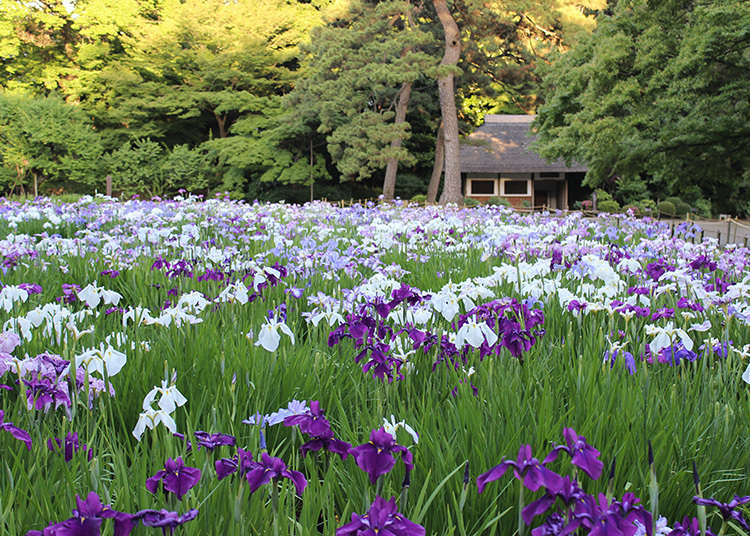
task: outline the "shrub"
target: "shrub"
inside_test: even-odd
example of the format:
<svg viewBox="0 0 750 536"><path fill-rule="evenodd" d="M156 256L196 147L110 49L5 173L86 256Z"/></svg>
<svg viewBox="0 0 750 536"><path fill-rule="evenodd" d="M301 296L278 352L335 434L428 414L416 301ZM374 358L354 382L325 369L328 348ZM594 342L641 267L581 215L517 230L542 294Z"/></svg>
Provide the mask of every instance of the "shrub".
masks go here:
<svg viewBox="0 0 750 536"><path fill-rule="evenodd" d="M601 212L615 213L620 211L620 206L618 202L610 198L597 203L597 209Z"/></svg>
<svg viewBox="0 0 750 536"><path fill-rule="evenodd" d="M410 200L411 202L416 203L422 205L426 203L426 195L424 194L417 194L413 196L412 196Z"/></svg>
<svg viewBox="0 0 750 536"><path fill-rule="evenodd" d="M693 205L695 214L703 218L709 219L712 215L712 206L710 201L701 198L695 201Z"/></svg>
<svg viewBox="0 0 750 536"><path fill-rule="evenodd" d="M669 202L673 204L675 211L674 213L676 216L683 217L691 210L690 206L679 197L669 197L665 199L665 202Z"/></svg>
<svg viewBox="0 0 750 536"><path fill-rule="evenodd" d="M674 217L676 214L676 210L675 205L671 202L666 200L659 203L658 207L658 211L660 215L670 217Z"/></svg>
<svg viewBox="0 0 750 536"><path fill-rule="evenodd" d="M463 201L463 203L464 207L471 208L480 205L480 202L477 200L469 197L465 197Z"/></svg>
<svg viewBox="0 0 750 536"><path fill-rule="evenodd" d="M641 213L645 215L653 215L656 210L656 203L651 199L642 199L638 204Z"/></svg>
<svg viewBox="0 0 750 536"><path fill-rule="evenodd" d="M597 201L597 205L598 204L605 201L609 201L613 199L611 195L611 194L600 188L597 188L594 193L595 193Z"/></svg>
<svg viewBox="0 0 750 536"><path fill-rule="evenodd" d="M508 199L500 197L494 196L495 197L491 197L488 201L488 204L494 206L502 206L511 207L511 205Z"/></svg>

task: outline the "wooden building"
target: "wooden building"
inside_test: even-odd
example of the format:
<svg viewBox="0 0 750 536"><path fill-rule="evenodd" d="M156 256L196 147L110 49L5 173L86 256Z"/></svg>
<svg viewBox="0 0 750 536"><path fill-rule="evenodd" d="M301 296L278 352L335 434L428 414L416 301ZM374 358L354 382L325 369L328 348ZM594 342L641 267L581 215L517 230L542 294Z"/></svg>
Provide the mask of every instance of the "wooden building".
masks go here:
<svg viewBox="0 0 750 536"><path fill-rule="evenodd" d="M515 208L533 207L565 210L577 200L588 198L588 190L581 186L587 167L574 162L568 167L563 161L547 162L530 148L535 138L529 127L535 115L486 115L484 124L461 143L460 154L464 196L485 202L494 197L507 199Z"/></svg>

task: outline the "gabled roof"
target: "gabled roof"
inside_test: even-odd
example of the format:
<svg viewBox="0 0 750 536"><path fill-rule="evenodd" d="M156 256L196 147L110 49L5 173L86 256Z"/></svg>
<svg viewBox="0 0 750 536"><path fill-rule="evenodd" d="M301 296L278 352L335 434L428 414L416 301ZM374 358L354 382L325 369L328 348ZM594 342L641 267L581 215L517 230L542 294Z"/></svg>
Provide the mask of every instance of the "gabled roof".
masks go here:
<svg viewBox="0 0 750 536"><path fill-rule="evenodd" d="M496 115L490 114L485 116L485 123L469 136L467 140L461 142L460 151L461 172L490 173L565 172L587 172L587 167L574 161L569 168L562 160L548 162L531 150L530 146L536 139L529 129L535 115Z"/></svg>

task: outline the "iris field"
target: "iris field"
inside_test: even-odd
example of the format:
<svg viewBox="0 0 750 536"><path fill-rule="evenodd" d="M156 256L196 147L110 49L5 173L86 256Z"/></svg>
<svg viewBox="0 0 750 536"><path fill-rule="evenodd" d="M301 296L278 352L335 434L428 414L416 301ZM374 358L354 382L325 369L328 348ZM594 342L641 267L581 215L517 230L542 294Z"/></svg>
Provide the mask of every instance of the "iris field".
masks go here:
<svg viewBox="0 0 750 536"><path fill-rule="evenodd" d="M584 219L578 214L518 214L502 207L457 208L367 204L341 208L326 204L247 204L222 198L128 201L86 197L71 204L45 199L24 202L0 201L0 410L0 534L205 534L384 535L750 534L750 250L730 244L722 249L687 222L673 230L660 222L619 216Z"/></svg>

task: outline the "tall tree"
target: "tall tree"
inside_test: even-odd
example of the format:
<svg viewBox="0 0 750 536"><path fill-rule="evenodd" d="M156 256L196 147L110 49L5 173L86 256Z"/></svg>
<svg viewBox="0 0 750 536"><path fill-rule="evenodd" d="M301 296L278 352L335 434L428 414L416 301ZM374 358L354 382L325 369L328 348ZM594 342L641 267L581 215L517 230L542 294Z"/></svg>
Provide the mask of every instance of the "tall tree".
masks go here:
<svg viewBox="0 0 750 536"><path fill-rule="evenodd" d="M445 159L444 164L444 183L443 192L440 199L441 203L458 203L462 202L459 150L459 134L454 85L455 68L459 60L461 51L461 38L458 26L448 8L446 0L433 0L433 4L443 29L445 48L438 75L438 86L441 110Z"/></svg>
<svg viewBox="0 0 750 536"><path fill-rule="evenodd" d="M545 157L584 161L590 167L585 181L592 187L603 185L632 190L635 183L641 181L662 193L682 196L690 203L703 197L713 200L715 210L750 212L750 204L741 202L750 191L750 13L744 4L735 0L664 1L633 0L618 3L611 14L603 14L595 31L543 71L547 99L538 114L539 150Z"/></svg>
<svg viewBox="0 0 750 536"><path fill-rule="evenodd" d="M409 136L408 107L414 82L423 77L437 63L427 51L432 46L433 36L414 24L412 14L414 7L407 1L397 0L377 3L357 2L326 25L313 31L307 50L309 54L305 74L287 100L297 121L325 136L328 151L343 180L363 180L386 168L383 193L387 197L393 197L397 163L412 163L416 160L403 143Z"/></svg>
<svg viewBox="0 0 750 536"><path fill-rule="evenodd" d="M100 168L102 149L100 139L89 118L79 107L68 104L55 97L31 97L0 94L0 182L4 188L24 193L30 190L37 194L44 184L46 190L63 188L73 183L86 184L94 187L103 185L104 178Z"/></svg>

